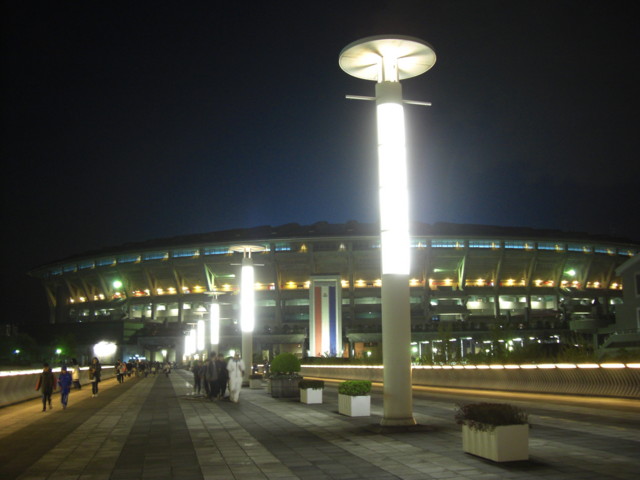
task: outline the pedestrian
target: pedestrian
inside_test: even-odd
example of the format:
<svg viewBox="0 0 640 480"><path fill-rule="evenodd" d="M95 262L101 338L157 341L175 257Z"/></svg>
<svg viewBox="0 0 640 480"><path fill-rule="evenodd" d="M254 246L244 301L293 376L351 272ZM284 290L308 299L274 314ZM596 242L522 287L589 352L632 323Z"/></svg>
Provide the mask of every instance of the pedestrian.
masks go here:
<svg viewBox="0 0 640 480"><path fill-rule="evenodd" d="M124 383L125 376L127 375L127 364L123 361L121 361L119 366L120 382L120 383Z"/></svg>
<svg viewBox="0 0 640 480"><path fill-rule="evenodd" d="M118 383L122 383L123 382L122 375L120 369L121 364L120 360L117 360L115 365L115 369L116 377Z"/></svg>
<svg viewBox="0 0 640 480"><path fill-rule="evenodd" d="M200 395L201 391L202 383L202 365L200 360L195 360L191 368L194 378L194 394Z"/></svg>
<svg viewBox="0 0 640 480"><path fill-rule="evenodd" d="M36 390L40 390L42 394L42 399L43 407L42 411L45 412L48 403L49 409L52 409L51 396L53 391L56 387L56 379L48 363L43 363L43 370L39 377L36 387Z"/></svg>
<svg viewBox="0 0 640 480"><path fill-rule="evenodd" d="M62 366L60 374L58 380L58 385L60 386L61 398L61 402L63 409L66 409L68 402L69 393L73 382L71 373L68 372L66 366Z"/></svg>
<svg viewBox="0 0 640 480"><path fill-rule="evenodd" d="M212 400L217 397L218 384L217 383L218 378L218 374L215 361L216 357L216 352L211 352L208 357L205 364L204 371L204 379L208 386L208 392L207 392L209 400Z"/></svg>
<svg viewBox="0 0 640 480"><path fill-rule="evenodd" d="M218 398L223 399L226 393L229 376L226 363L223 354L218 354L217 361L216 365L218 370Z"/></svg>
<svg viewBox="0 0 640 480"><path fill-rule="evenodd" d="M81 389L80 378L80 369L77 361L74 357L72 360L72 380L74 388L78 389L79 390Z"/></svg>
<svg viewBox="0 0 640 480"><path fill-rule="evenodd" d="M230 400L235 403L238 403L239 399L240 391L242 387L243 379L245 371L245 365L238 352L236 352L233 358L228 363L227 367L229 378L229 384Z"/></svg>
<svg viewBox="0 0 640 480"><path fill-rule="evenodd" d="M92 362L89 368L89 378L92 385L92 397L98 397L98 384L101 380L101 366L99 361L97 357L93 357Z"/></svg>

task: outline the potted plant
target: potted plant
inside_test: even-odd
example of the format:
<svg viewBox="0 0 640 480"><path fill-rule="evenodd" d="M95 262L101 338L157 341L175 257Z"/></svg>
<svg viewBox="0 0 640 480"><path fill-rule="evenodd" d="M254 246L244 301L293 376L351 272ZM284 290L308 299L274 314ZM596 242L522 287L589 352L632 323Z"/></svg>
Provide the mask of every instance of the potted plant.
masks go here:
<svg viewBox="0 0 640 480"><path fill-rule="evenodd" d="M255 373L257 374L250 374L249 377L249 385L250 389L257 389L262 388L262 382L263 376L264 375L260 374Z"/></svg>
<svg viewBox="0 0 640 480"><path fill-rule="evenodd" d="M498 462L525 460L529 459L528 448L528 435L529 431L528 416L525 412L518 408L509 404L487 403L473 403L475 404L458 405L455 415L456 423L462 425L463 451L478 456Z"/></svg>
<svg viewBox="0 0 640 480"><path fill-rule="evenodd" d="M300 361L297 356L291 353L281 353L274 358L270 367L270 392L272 397L277 398L297 398L300 394L298 384L302 378L298 373L301 369Z"/></svg>
<svg viewBox="0 0 640 480"><path fill-rule="evenodd" d="M318 380L302 379L298 385L300 392L300 402L308 404L322 404L323 398L324 380Z"/></svg>
<svg viewBox="0 0 640 480"><path fill-rule="evenodd" d="M354 417L359 416L370 416L370 400L371 382L363 380L350 380L340 383L338 390L338 410L340 414Z"/></svg>

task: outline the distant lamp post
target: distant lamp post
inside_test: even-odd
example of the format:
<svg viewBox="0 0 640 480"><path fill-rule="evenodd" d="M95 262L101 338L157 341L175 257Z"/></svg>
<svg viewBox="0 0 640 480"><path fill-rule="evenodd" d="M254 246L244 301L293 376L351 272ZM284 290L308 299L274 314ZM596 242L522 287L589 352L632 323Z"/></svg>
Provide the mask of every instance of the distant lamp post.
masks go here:
<svg viewBox="0 0 640 480"><path fill-rule="evenodd" d="M95 356L102 362L106 362L114 360L112 358L116 353L118 348L116 344L112 342L105 341L101 341L94 345L93 349Z"/></svg>
<svg viewBox="0 0 640 480"><path fill-rule="evenodd" d="M216 351L220 342L220 305L215 298L210 305L210 346Z"/></svg>
<svg viewBox="0 0 640 480"><path fill-rule="evenodd" d="M206 328L205 321L201 319L197 321L196 328L196 349L199 353L204 351L206 342L205 343Z"/></svg>
<svg viewBox="0 0 640 480"><path fill-rule="evenodd" d="M184 357L189 358L196 353L196 341L197 343L196 337L197 335L195 327L194 329L192 326L185 336L184 351Z"/></svg>
<svg viewBox="0 0 640 480"><path fill-rule="evenodd" d="M339 61L340 67L347 73L361 79L376 81L375 97L346 96L351 99L376 100L377 124L381 258L382 279L381 292L384 381L384 410L381 425L396 426L413 425L411 373L411 331L409 283L410 264L409 201L405 139L404 104L430 105L429 103L403 100L400 80L410 78L424 73L434 65L436 58L433 49L425 42L416 38L400 36L376 36L362 39L345 47L340 54Z"/></svg>

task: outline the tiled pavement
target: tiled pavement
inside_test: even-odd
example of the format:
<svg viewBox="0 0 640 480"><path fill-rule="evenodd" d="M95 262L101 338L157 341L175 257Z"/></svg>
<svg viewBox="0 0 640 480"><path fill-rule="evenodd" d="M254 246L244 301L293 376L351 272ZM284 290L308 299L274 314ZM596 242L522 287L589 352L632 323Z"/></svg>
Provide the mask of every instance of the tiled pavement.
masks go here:
<svg viewBox="0 0 640 480"><path fill-rule="evenodd" d="M473 398L453 398L449 393L415 392L414 413L421 427L408 433L378 428L382 407L380 393L373 394L372 417L349 418L337 414L337 393L333 385L326 388L323 405L305 405L292 400L271 398L264 390L243 389L240 403L210 402L191 394L190 374L179 370L170 375L129 380L120 386L112 380L102 383L100 396L91 399L87 388L71 394L69 409L63 411L56 400L53 411L40 412L41 402L31 401L0 409L0 480L30 480L152 480L305 479L504 479L640 479L640 401L569 399L559 403L516 396L508 400L524 407L531 413L530 461L498 464L462 453L460 427L453 422L454 402Z"/></svg>

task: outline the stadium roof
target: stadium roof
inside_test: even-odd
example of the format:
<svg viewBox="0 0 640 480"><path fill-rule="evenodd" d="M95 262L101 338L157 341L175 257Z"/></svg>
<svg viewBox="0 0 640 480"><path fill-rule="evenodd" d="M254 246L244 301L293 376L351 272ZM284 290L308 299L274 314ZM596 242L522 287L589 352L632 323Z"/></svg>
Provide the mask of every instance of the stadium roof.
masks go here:
<svg viewBox="0 0 640 480"><path fill-rule="evenodd" d="M110 246L77 254L51 263L66 261L74 258L136 250L145 250L154 248L212 243L241 242L273 239L338 237L343 236L372 236L379 235L379 225L374 223L360 223L355 220L340 224L331 224L323 220L310 225L301 225L297 223L290 223L278 226L261 226L235 229L154 239L138 242L130 242L116 246ZM427 224L414 222L411 226L411 235L416 236L467 236L512 238L570 240L632 244L638 244L627 238L590 234L583 232L568 232L551 229L537 229L526 227L512 227L489 225L461 224L442 222Z"/></svg>

